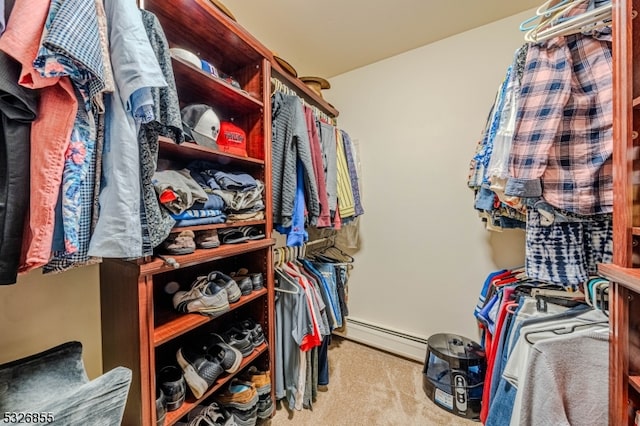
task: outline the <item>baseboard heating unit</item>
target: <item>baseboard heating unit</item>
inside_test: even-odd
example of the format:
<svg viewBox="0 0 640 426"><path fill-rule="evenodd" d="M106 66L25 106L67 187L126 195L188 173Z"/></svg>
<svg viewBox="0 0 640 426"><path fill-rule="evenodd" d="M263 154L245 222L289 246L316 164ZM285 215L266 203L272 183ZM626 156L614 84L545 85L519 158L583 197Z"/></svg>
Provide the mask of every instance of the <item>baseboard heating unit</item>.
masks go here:
<svg viewBox="0 0 640 426"><path fill-rule="evenodd" d="M427 339L401 331L381 326L370 322L348 317L347 322L346 331L341 333L334 333L342 337L410 359L420 362L424 362L427 346Z"/></svg>

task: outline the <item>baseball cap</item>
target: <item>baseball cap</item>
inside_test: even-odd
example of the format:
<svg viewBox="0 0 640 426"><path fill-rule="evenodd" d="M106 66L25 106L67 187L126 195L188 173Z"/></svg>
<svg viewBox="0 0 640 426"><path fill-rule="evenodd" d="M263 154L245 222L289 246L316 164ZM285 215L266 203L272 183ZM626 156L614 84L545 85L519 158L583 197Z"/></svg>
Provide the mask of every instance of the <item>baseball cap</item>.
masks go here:
<svg viewBox="0 0 640 426"><path fill-rule="evenodd" d="M219 137L221 126L218 116L210 106L203 104L191 104L184 107L181 111L184 132L187 139L195 140L197 144L218 150L219 148L216 142Z"/></svg>
<svg viewBox="0 0 640 426"><path fill-rule="evenodd" d="M201 68L201 60L197 55L186 49L180 48L170 48L170 53L172 57L176 57L181 59L186 62L189 63L197 68Z"/></svg>
<svg viewBox="0 0 640 426"><path fill-rule="evenodd" d="M217 142L219 150L225 152L236 155L246 157L248 156L246 148L246 135L244 131L234 124L230 122L223 121L220 126L220 134Z"/></svg>

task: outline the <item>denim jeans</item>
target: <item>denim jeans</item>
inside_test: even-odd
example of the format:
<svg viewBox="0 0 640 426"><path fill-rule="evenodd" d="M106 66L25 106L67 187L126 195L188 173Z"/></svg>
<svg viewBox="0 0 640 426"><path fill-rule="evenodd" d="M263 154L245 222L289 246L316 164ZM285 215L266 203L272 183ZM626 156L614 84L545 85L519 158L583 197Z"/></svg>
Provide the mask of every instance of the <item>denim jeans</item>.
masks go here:
<svg viewBox="0 0 640 426"><path fill-rule="evenodd" d="M318 385L323 385L325 386L329 384L329 369L328 350L331 340L331 335L329 335L324 337L322 344L319 348L318 355Z"/></svg>
<svg viewBox="0 0 640 426"><path fill-rule="evenodd" d="M337 328L342 327L342 315L340 307L335 269L333 264L329 263L316 262L312 262L312 264L317 270L328 286L330 299L333 311L337 322Z"/></svg>
<svg viewBox="0 0 640 426"><path fill-rule="evenodd" d="M337 288L339 301L343 322L345 317L349 316L347 301L348 265L335 265Z"/></svg>

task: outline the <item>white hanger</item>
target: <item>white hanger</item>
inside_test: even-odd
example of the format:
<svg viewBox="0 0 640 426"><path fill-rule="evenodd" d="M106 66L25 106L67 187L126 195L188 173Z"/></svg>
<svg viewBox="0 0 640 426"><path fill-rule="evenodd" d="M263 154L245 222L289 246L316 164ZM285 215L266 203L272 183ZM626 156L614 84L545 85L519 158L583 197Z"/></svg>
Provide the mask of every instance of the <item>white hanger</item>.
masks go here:
<svg viewBox="0 0 640 426"><path fill-rule="evenodd" d="M295 286L292 285L288 280L284 279L280 279L279 281L281 282L285 282L289 285L295 288L293 289L295 290L289 290L282 288L274 286L274 290L279 292L291 294L299 294L299 288ZM281 270L276 271L277 273L281 274L285 273Z"/></svg>
<svg viewBox="0 0 640 426"><path fill-rule="evenodd" d="M577 33L590 31L610 25L612 14L612 5L610 1L604 5L585 12L570 18L562 22L555 24L556 21L578 5L589 0L575 0L572 2L566 3L554 13L551 17L544 19L535 27L529 30L525 35L525 40L533 43L545 41L555 37L564 36Z"/></svg>

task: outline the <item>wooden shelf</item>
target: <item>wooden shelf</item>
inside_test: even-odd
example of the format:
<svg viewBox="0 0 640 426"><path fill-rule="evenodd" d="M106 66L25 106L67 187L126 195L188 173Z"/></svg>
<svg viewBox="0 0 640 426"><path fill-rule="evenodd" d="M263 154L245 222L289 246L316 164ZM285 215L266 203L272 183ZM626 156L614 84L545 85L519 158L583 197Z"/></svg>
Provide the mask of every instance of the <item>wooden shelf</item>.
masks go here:
<svg viewBox="0 0 640 426"><path fill-rule="evenodd" d="M233 374L226 374L216 380L213 386L206 391L202 398L197 400L189 393L187 398L181 407L174 411L167 412L165 423L166 426L170 426L174 424L201 402L223 387L227 383L239 372L240 372L251 363L259 356L267 350L268 344L264 343L255 349L252 354L244 358L238 371Z"/></svg>
<svg viewBox="0 0 640 426"><path fill-rule="evenodd" d="M327 114L332 117L338 117L339 111L325 100L319 96L298 78L293 76L287 72L271 57L271 63L272 71L276 72L276 76L280 81L288 86L292 89L308 102L313 105L316 105Z"/></svg>
<svg viewBox="0 0 640 426"><path fill-rule="evenodd" d="M195 314L181 314L174 311L159 312L156 319L161 325L155 327L153 337L154 346L157 347L179 336L200 326L223 316L225 314L215 317L210 317L205 315ZM230 312L254 300L267 294L268 292L266 288L259 289L261 290L254 291L249 295L240 297L240 300L230 305Z"/></svg>
<svg viewBox="0 0 640 426"><path fill-rule="evenodd" d="M634 291L640 293L640 268L627 268L612 264L598 264L598 270L599 274L610 280Z"/></svg>
<svg viewBox="0 0 640 426"><path fill-rule="evenodd" d="M640 376L629 376L629 383L636 391L636 392L640 393Z"/></svg>
<svg viewBox="0 0 640 426"><path fill-rule="evenodd" d="M180 264L179 268L175 268L166 265L163 259L156 258L146 263L140 264L140 275L151 275L176 269L179 269L221 259L270 247L275 244L275 239L264 239L262 240L250 241L237 244L225 244L213 249L197 249L194 253L185 255L162 255L173 259Z"/></svg>
<svg viewBox="0 0 640 426"><path fill-rule="evenodd" d="M633 108L638 108L636 107L640 106L640 97L637 97L633 99L632 104Z"/></svg>
<svg viewBox="0 0 640 426"><path fill-rule="evenodd" d="M263 106L262 102L247 93L232 86L224 80L215 77L179 58L173 57L172 63L179 97L182 104L202 103L210 105L222 120L228 120L236 116L259 112Z"/></svg>
<svg viewBox="0 0 640 426"><path fill-rule="evenodd" d="M259 167L264 165L264 160L248 157L243 157L219 151L190 142L185 142L177 144L169 138L161 136L159 138L160 152L159 157L174 160L205 160L218 163L224 165Z"/></svg>
<svg viewBox="0 0 640 426"><path fill-rule="evenodd" d="M235 21L230 19L220 11L208 0L145 0L144 8L156 15L169 39L172 47L181 47L191 51L231 75L236 70L244 67L248 64L259 62L262 57L267 58L271 53L267 48Z"/></svg>
<svg viewBox="0 0 640 426"><path fill-rule="evenodd" d="M632 227L632 235L636 236L640 236L640 227Z"/></svg>

